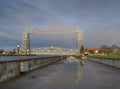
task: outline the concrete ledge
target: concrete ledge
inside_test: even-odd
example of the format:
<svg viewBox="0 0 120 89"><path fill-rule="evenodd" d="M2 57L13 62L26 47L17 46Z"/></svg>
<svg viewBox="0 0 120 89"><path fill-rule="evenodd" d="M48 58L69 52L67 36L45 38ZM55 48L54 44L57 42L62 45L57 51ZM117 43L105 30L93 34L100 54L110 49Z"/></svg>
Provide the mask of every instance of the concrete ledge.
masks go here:
<svg viewBox="0 0 120 89"><path fill-rule="evenodd" d="M19 60L5 61L1 61L0 64L0 83L4 81L6 81L21 74L21 73L30 71L46 65L47 65L56 61L59 61L60 59L64 59L67 57L65 56L63 57L59 56L55 56L57 57L53 57L39 58L25 59Z"/></svg>
<svg viewBox="0 0 120 89"><path fill-rule="evenodd" d="M0 63L0 82L2 82L11 78L19 75L20 73L20 67L18 62L2 62L4 63Z"/></svg>
<svg viewBox="0 0 120 89"><path fill-rule="evenodd" d="M120 59L109 59L97 58L87 58L90 60L100 63L111 66L116 68L120 68Z"/></svg>

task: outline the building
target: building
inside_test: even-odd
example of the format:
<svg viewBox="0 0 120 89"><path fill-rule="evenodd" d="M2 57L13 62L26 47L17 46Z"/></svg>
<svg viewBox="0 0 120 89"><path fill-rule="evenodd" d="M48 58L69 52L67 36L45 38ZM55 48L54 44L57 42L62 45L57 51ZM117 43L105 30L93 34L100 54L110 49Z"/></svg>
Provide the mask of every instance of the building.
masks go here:
<svg viewBox="0 0 120 89"><path fill-rule="evenodd" d="M85 50L83 51L85 55L91 55L89 56L94 55L98 54L98 48L85 48L87 49L83 49Z"/></svg>

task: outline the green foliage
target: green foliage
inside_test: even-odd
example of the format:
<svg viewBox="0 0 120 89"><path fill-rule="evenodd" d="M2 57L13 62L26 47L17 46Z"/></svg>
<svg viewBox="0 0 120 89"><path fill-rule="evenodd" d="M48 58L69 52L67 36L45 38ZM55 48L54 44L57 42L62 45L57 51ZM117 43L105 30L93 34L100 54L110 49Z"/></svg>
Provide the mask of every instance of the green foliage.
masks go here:
<svg viewBox="0 0 120 89"><path fill-rule="evenodd" d="M111 59L109 58L114 59L120 59L120 55L106 55L102 56L93 56L93 57L98 58L102 58Z"/></svg>
<svg viewBox="0 0 120 89"><path fill-rule="evenodd" d="M84 46L82 44L80 52L82 53L84 50Z"/></svg>
<svg viewBox="0 0 120 89"><path fill-rule="evenodd" d="M0 49L0 54L3 54L4 50L2 49Z"/></svg>
<svg viewBox="0 0 120 89"><path fill-rule="evenodd" d="M120 55L120 47L114 44L112 46L102 45L99 47L100 54L101 53L108 55Z"/></svg>

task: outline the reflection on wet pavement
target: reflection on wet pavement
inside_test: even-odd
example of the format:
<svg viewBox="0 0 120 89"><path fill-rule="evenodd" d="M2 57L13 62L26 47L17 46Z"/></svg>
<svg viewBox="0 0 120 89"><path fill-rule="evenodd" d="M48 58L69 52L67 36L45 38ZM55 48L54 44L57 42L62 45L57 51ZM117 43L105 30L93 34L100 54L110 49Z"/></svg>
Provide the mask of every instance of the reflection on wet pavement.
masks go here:
<svg viewBox="0 0 120 89"><path fill-rule="evenodd" d="M56 83L63 83L67 82L68 83L72 83L80 81L82 78L82 73L83 63L82 65L83 62L79 59L73 58L75 57L71 57L67 59L63 61L62 61L57 65L59 69L56 70L56 72L54 72L50 75L48 76L40 77L40 79L41 79L45 82L50 82L53 83L51 82Z"/></svg>

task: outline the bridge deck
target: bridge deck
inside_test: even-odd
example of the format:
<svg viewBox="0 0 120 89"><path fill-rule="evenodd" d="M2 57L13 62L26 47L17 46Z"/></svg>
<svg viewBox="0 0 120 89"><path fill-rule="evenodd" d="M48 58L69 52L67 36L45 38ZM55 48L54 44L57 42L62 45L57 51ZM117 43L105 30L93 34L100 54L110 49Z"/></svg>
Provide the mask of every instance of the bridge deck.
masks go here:
<svg viewBox="0 0 120 89"><path fill-rule="evenodd" d="M90 61L86 61L84 66L83 75L82 79L80 81L76 81L76 67L75 63L65 64L62 60L61 62L50 65L44 68L36 70L33 72L31 72L10 81L0 84L0 89L120 89L120 73L119 71L114 69L115 68L108 67L104 65L96 63Z"/></svg>

